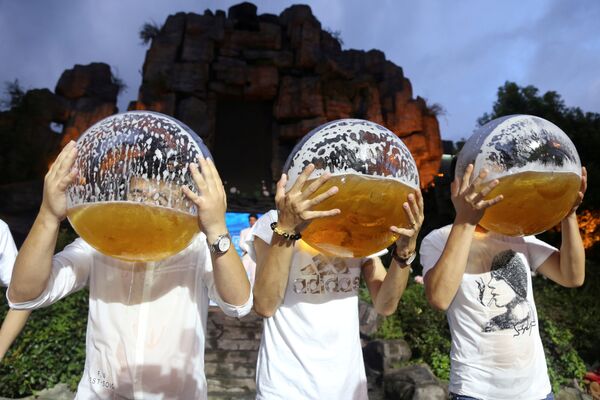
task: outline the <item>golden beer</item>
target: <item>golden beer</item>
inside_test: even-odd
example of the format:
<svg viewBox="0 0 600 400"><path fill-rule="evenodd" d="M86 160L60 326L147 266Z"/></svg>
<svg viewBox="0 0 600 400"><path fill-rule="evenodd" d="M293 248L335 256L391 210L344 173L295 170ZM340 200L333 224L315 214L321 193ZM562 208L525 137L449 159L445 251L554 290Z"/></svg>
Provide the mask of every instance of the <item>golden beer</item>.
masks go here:
<svg viewBox="0 0 600 400"><path fill-rule="evenodd" d="M415 189L392 179L369 177L354 175L333 176L310 197L314 197L326 191L333 186L338 186L339 192L311 209L321 211L339 208L341 212L338 216L315 219L310 224L302 233L303 240L313 247L326 254L342 257L365 257L388 247L399 237L389 230L390 226L406 227L410 225L402 206L407 200L408 193L414 193ZM306 181L305 188L309 185L311 181Z"/></svg>
<svg viewBox="0 0 600 400"><path fill-rule="evenodd" d="M504 196L503 200L499 203L486 210L479 224L488 230L510 236L520 236L536 234L546 231L560 222L570 211L577 197L581 182L581 178L576 173L558 172L541 172L527 171L499 178L499 183L488 195L485 199L490 199L500 194Z"/></svg>
<svg viewBox="0 0 600 400"><path fill-rule="evenodd" d="M104 202L77 206L68 210L68 217L76 232L89 244L103 254L127 261L154 261L163 259L179 252L189 245L194 236L199 230L197 216L163 207L131 202Z"/></svg>

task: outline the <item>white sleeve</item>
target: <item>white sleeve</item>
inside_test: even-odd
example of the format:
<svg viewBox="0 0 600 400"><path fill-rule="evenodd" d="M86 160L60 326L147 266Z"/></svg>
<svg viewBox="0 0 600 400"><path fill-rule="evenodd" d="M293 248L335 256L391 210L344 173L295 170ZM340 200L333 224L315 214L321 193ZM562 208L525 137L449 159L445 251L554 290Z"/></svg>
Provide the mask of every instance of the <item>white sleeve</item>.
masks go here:
<svg viewBox="0 0 600 400"><path fill-rule="evenodd" d="M239 245L240 249L247 253L248 253L248 243L247 241L251 228L245 228L240 232L239 241Z"/></svg>
<svg viewBox="0 0 600 400"><path fill-rule="evenodd" d="M10 281L15 260L17 255L17 249L7 224L0 220L0 286L9 286Z"/></svg>
<svg viewBox="0 0 600 400"><path fill-rule="evenodd" d="M270 245L273 236L273 232L270 225L274 222L277 222L278 218L277 211L275 210L271 210L259 218L251 229L250 233L247 238L246 242L248 246L248 253L253 261L256 262L256 256L254 246L254 240L256 236L266 243Z"/></svg>
<svg viewBox="0 0 600 400"><path fill-rule="evenodd" d="M442 229L436 229L428 234L422 241L419 252L420 258L420 262L423 268L422 276L424 277L430 269L432 269L439 259L443 251L448 237Z"/></svg>
<svg viewBox="0 0 600 400"><path fill-rule="evenodd" d="M523 238L527 244L528 258L529 263L532 270L535 271L549 258L554 252L558 252L558 249L550 245L545 242L538 239L534 236L527 236Z"/></svg>
<svg viewBox="0 0 600 400"><path fill-rule="evenodd" d="M90 271L92 267L94 251L86 242L79 238L72 243L65 247L65 249L53 257L50 277L46 289L42 292L38 298L27 302L17 303L13 302L7 297L10 307L17 309L35 309L48 306L54 303L70 294L82 289L87 285Z"/></svg>
<svg viewBox="0 0 600 400"><path fill-rule="evenodd" d="M198 269L199 267L204 272L201 274L204 284L208 290L208 297L217 304L225 314L231 317L240 318L246 315L251 311L253 304L253 295L251 289L247 301L243 304L238 306L229 304L222 300L219 294L214 281L213 266L208 245L205 240L201 240L200 246L201 246Z"/></svg>

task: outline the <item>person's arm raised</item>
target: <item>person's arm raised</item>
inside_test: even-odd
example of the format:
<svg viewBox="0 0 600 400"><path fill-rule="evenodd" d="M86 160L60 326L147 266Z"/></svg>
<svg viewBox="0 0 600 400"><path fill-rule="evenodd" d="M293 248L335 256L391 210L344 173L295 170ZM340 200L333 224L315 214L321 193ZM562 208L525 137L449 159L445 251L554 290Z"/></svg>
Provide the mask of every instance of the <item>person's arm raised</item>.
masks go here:
<svg viewBox="0 0 600 400"><path fill-rule="evenodd" d="M424 278L426 293L429 303L434 307L441 310L446 310L454 298L462 280L466 267L472 241L476 227L483 216L486 209L498 203L504 197L500 195L488 200L483 200L498 183L497 179L492 181L479 190L478 187L484 180L487 175L486 170L481 170L477 178L472 183L468 183L473 172L473 165L469 164L462 178L456 177L451 186L451 198L456 211L456 216L446 244L437 262L426 274Z"/></svg>
<svg viewBox="0 0 600 400"><path fill-rule="evenodd" d="M406 287L410 271L410 260L415 254L417 237L424 220L424 202L420 190L416 190L414 194L409 194L408 201L403 203L403 208L410 225L410 229L391 226L389 230L399 235L393 247L392 259L386 272L381 263L374 259L363 271L363 275L371 296L375 310L380 314L386 316L393 314L396 310L401 297Z"/></svg>
<svg viewBox="0 0 600 400"><path fill-rule="evenodd" d="M225 214L227 207L226 195L221 179L212 160L199 157L200 171L197 164L190 164L191 175L199 190L198 195L186 186L181 187L185 194L197 206L199 226L205 234L209 244L215 243L219 236L228 233L225 221ZM212 255L214 283L220 298L227 303L236 306L242 305L248 301L250 296L250 285L244 268L240 258L232 245L228 251L220 255Z"/></svg>
<svg viewBox="0 0 600 400"><path fill-rule="evenodd" d="M587 187L587 172L585 168L582 169L581 187L574 205L569 213L561 222L561 243L560 252L556 252L549 257L536 271L565 287L577 287L583 285L585 277L585 252L578 225L576 211L583 200Z"/></svg>
<svg viewBox="0 0 600 400"><path fill-rule="evenodd" d="M285 238L281 235L274 233L270 245L259 239L254 240L257 263L254 290L254 307L256 312L263 317L269 317L273 315L283 301L289 275L293 252L294 241ZM278 218L277 227L280 232L285 232L293 235L302 232L312 220L340 214L339 208L325 211L311 211L313 207L337 193L339 189L335 186L311 199L309 198L330 178L328 174L323 175L317 179L304 190L304 184L314 169L314 165L309 164L299 176L289 192L284 191L288 177L284 174L278 183L275 199L278 212Z"/></svg>
<svg viewBox="0 0 600 400"><path fill-rule="evenodd" d="M16 259L8 292L9 299L14 303L26 302L37 298L46 288L51 273L52 259L56 243L60 222L65 219L67 214L67 206L66 193L68 185L76 180L77 172L73 167L77 154L75 142L71 141L63 149L45 176L42 205L31 230L21 248Z"/></svg>

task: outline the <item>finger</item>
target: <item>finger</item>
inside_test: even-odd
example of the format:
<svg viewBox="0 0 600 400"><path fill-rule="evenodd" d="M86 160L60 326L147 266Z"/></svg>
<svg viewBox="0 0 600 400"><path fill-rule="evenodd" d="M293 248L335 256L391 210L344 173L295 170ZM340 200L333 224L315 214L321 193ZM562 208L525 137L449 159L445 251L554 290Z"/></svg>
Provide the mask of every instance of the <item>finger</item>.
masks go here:
<svg viewBox="0 0 600 400"><path fill-rule="evenodd" d="M460 187L461 187L461 181L457 176L451 184L451 196L455 198L456 197L458 196Z"/></svg>
<svg viewBox="0 0 600 400"><path fill-rule="evenodd" d="M191 175L192 178L195 183L200 191L206 191L207 189L207 185L205 180L203 176L200 172L198 168L198 165L194 163L190 163L189 168Z"/></svg>
<svg viewBox="0 0 600 400"><path fill-rule="evenodd" d="M198 157L198 162L200 170L201 171L199 171L205 183L208 190L211 190L215 188L215 181L207 159L203 158L205 157Z"/></svg>
<svg viewBox="0 0 600 400"><path fill-rule="evenodd" d="M327 217L335 216L340 214L342 212L338 209L331 209L333 210L319 211L309 211L305 212L304 217L305 220L310 220Z"/></svg>
<svg viewBox="0 0 600 400"><path fill-rule="evenodd" d="M59 190L61 191L65 191L68 187L71 184L75 182L78 176L78 172L80 172L76 169L72 169L64 178L62 178L58 185Z"/></svg>
<svg viewBox="0 0 600 400"><path fill-rule="evenodd" d="M479 173L477 177L475 179L470 185L471 191L476 191L478 186L483 182L486 177L488 173L486 169L482 169Z"/></svg>
<svg viewBox="0 0 600 400"><path fill-rule="evenodd" d="M326 181L330 179L331 175L329 173L325 173L327 174L322 175L308 186L303 192L302 190L302 198L304 199L308 198L322 186Z"/></svg>
<svg viewBox="0 0 600 400"><path fill-rule="evenodd" d="M582 167L581 185L580 192L584 194L586 194L585 193L587 189L587 169L584 167Z"/></svg>
<svg viewBox="0 0 600 400"><path fill-rule="evenodd" d="M287 176L286 174L282 174L280 179L277 183L276 188L275 200L277 205L284 197L285 195L285 188L287 181Z"/></svg>
<svg viewBox="0 0 600 400"><path fill-rule="evenodd" d="M326 192L320 194L314 198L310 200L308 200L308 208L310 209L319 204L325 200L336 194L339 190L337 186L334 186L326 191Z"/></svg>
<svg viewBox="0 0 600 400"><path fill-rule="evenodd" d="M195 193L188 187L186 186L181 186L182 190L186 197L195 204L198 205L200 201L200 197Z"/></svg>
<svg viewBox="0 0 600 400"><path fill-rule="evenodd" d="M480 193L485 197L486 196L499 184L499 180L497 179L495 179L490 182L482 189Z"/></svg>
<svg viewBox="0 0 600 400"><path fill-rule="evenodd" d="M483 210L488 208L498 203L503 200L503 195L499 195L494 198L489 200L482 200L475 204L475 208L479 210Z"/></svg>
<svg viewBox="0 0 600 400"><path fill-rule="evenodd" d="M70 153L75 146L75 142L74 141L70 141L61 151L53 163L50 167L49 172L51 176L54 176L58 170L61 166L63 161Z"/></svg>
<svg viewBox="0 0 600 400"><path fill-rule="evenodd" d="M295 182L290 191L295 193L297 192L301 192L305 182L314 170L315 168L314 164L311 163L306 167L298 177Z"/></svg>
<svg viewBox="0 0 600 400"><path fill-rule="evenodd" d="M472 203L477 203L482 200L499 184L499 180L493 180L482 189L479 193L475 193L469 201Z"/></svg>
<svg viewBox="0 0 600 400"><path fill-rule="evenodd" d="M465 170L464 174L463 175L459 193L462 193L468 188L470 179L473 171L473 164L469 164Z"/></svg>
<svg viewBox="0 0 600 400"><path fill-rule="evenodd" d="M221 179L215 164L213 160L209 158L207 161L208 167L208 169L213 180L214 180L214 184L218 186L223 186Z"/></svg>
<svg viewBox="0 0 600 400"><path fill-rule="evenodd" d="M56 171L56 175L61 179L65 176L69 174L72 169L77 157L77 148L73 146L70 150L61 161Z"/></svg>
<svg viewBox="0 0 600 400"><path fill-rule="evenodd" d="M410 227L414 229L417 225L417 223L409 205L408 202L404 202L406 203L403 203L403 208L406 216L407 216L410 226Z"/></svg>
<svg viewBox="0 0 600 400"><path fill-rule="evenodd" d="M416 192L417 198L417 202L420 212L418 213L422 216L424 216L424 201L422 193L420 190L417 190Z"/></svg>
<svg viewBox="0 0 600 400"><path fill-rule="evenodd" d="M419 223L420 219L420 211L416 198L414 194L410 194L408 197L408 202L412 213L416 223Z"/></svg>
<svg viewBox="0 0 600 400"><path fill-rule="evenodd" d="M414 235L415 230L413 229L400 228L395 226L391 226L390 229L390 231L402 236L411 237Z"/></svg>

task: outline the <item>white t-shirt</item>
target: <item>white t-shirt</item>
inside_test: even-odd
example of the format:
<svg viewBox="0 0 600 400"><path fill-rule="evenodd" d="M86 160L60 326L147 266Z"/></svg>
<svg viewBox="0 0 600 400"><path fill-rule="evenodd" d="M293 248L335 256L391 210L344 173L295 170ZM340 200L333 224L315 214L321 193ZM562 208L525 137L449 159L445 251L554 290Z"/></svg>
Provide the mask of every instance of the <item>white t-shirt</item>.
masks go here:
<svg viewBox="0 0 600 400"><path fill-rule="evenodd" d="M466 270L459 288L446 313L452 337L450 391L457 394L492 400L521 399L538 400L544 398L551 390L544 353L539 333L537 313L532 291L531 270L535 271L556 249L532 236L520 237L508 237L500 234L475 232L470 250ZM423 277L435 265L443 250L451 229L450 225L433 231L423 239L420 250L420 259L423 266Z"/></svg>
<svg viewBox="0 0 600 400"><path fill-rule="evenodd" d="M214 299L228 316L241 317L251 311L252 295L243 306L233 306L221 301L214 284L211 259L205 235L201 232L185 250L167 259L152 263L134 263L122 261L99 253L81 239L76 240L53 258L52 272L46 291L37 299L27 303L11 304L13 308L32 309L47 306L84 287L89 285L89 308L86 341L86 358L83 376L78 387L76 399L112 399L116 398L157 399L207 399L207 390L204 369L204 355L208 299Z"/></svg>
<svg viewBox="0 0 600 400"><path fill-rule="evenodd" d="M0 286L7 286L10 282L13 268L17 253L17 249L7 224L0 219Z"/></svg>
<svg viewBox="0 0 600 400"><path fill-rule="evenodd" d="M240 233L240 240L239 245L243 252L244 252L241 258L243 264L247 274L250 284L253 286L255 278L256 263L252 258L249 253L249 243L250 237L251 227L243 229Z"/></svg>
<svg viewBox="0 0 600 400"><path fill-rule="evenodd" d="M288 282L283 302L272 317L264 319L263 333L259 351L256 376L257 382L257 399L319 399L336 400L367 399L367 386L359 334L358 295L362 265L366 258L328 258L310 247L300 240L295 246ZM269 245L273 234L269 224L277 219L277 212L272 210L259 218L252 230L250 240L257 236ZM253 243L249 250L254 259Z"/></svg>

